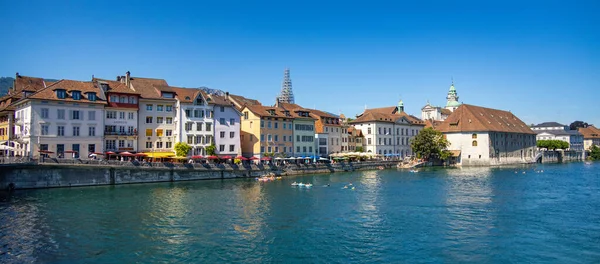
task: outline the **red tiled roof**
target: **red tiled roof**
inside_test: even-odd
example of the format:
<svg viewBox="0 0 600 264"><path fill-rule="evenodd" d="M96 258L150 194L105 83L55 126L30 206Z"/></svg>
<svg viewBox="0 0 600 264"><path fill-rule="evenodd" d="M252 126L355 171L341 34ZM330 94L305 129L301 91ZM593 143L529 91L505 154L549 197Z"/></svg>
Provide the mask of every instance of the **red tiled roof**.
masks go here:
<svg viewBox="0 0 600 264"><path fill-rule="evenodd" d="M132 88L128 88L126 84L119 81L106 80L102 79L95 78L91 81L95 82L98 87L100 87L105 84L106 84L107 88L105 91L108 93L113 93L132 94L138 95L141 93L136 91Z"/></svg>
<svg viewBox="0 0 600 264"><path fill-rule="evenodd" d="M230 100L235 104L238 109L239 110L243 109L244 106L251 105L261 105L261 103L257 100L246 98L242 96L237 95L229 94L229 100Z"/></svg>
<svg viewBox="0 0 600 264"><path fill-rule="evenodd" d="M130 77L130 79L133 89L141 94L141 98L148 99L164 99L158 87L169 86L165 79L157 79L137 77Z"/></svg>
<svg viewBox="0 0 600 264"><path fill-rule="evenodd" d="M96 104L106 104L106 101L100 89L92 82L87 82L71 80L67 80L63 79L54 83L28 97L32 99L49 100L80 102ZM67 94L66 98L62 99L57 97L57 93L55 91L60 89L65 90ZM74 100L72 96L74 91L81 91L81 100ZM96 101L89 101L88 97L88 93L95 93L96 97Z"/></svg>
<svg viewBox="0 0 600 264"><path fill-rule="evenodd" d="M593 126L589 126L586 128L578 128L578 131L583 135L584 139L600 139L600 129L597 128Z"/></svg>
<svg viewBox="0 0 600 264"><path fill-rule="evenodd" d="M396 107L391 107L386 107L367 109L360 115L359 115L355 120L348 122L352 124L370 122L385 122L394 123L401 118L405 118L408 122L414 125L425 125L424 121L412 115L410 115L405 112L398 112Z"/></svg>
<svg viewBox="0 0 600 264"><path fill-rule="evenodd" d="M438 130L445 133L452 132L478 132L483 131L504 132L530 134L536 134L521 120L510 112L506 111L488 108L466 104L462 104L441 124L438 126Z"/></svg>

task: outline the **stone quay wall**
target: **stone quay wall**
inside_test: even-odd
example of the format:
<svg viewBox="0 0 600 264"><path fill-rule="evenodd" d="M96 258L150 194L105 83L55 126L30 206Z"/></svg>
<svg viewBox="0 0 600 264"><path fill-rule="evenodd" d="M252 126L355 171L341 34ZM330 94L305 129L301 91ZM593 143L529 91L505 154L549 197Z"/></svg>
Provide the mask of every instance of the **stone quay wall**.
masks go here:
<svg viewBox="0 0 600 264"><path fill-rule="evenodd" d="M396 167L397 161L382 161L377 162L296 165L276 166L250 166L246 167L230 166L215 166L189 167L185 166L139 167L104 165L58 164L14 164L0 165L0 190L69 187L128 184L139 183L168 182L217 179L250 178L265 176L287 176L308 174L327 173L361 170L367 170Z"/></svg>
<svg viewBox="0 0 600 264"><path fill-rule="evenodd" d="M544 163L560 163L567 162L582 161L583 157L581 152L571 151L556 150L554 151L542 151L542 158L541 162Z"/></svg>

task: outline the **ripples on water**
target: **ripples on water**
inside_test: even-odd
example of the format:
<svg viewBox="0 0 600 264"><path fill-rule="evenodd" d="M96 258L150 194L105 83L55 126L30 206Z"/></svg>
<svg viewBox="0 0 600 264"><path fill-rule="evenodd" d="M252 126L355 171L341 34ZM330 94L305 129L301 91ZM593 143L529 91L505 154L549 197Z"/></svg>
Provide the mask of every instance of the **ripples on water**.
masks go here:
<svg viewBox="0 0 600 264"><path fill-rule="evenodd" d="M392 170L345 173L288 178L280 181L263 183L248 179L98 187L20 191L9 196L1 193L0 212L0 263L219 263L228 262L260 263L269 262L302 263L396 263L400 262L499 263L600 263L600 164L588 165L573 163L564 165L547 165L536 167L499 168L429 169L416 173ZM292 181L312 182L312 189L290 187ZM342 187L351 183L355 190Z"/></svg>

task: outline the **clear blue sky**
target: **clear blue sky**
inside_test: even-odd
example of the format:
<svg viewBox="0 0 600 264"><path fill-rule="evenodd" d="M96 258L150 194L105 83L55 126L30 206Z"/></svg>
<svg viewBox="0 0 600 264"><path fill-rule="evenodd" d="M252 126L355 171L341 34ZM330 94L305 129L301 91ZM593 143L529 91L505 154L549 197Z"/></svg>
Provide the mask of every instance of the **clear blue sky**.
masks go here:
<svg viewBox="0 0 600 264"><path fill-rule="evenodd" d="M0 35L0 76L14 76L16 71L24 75L61 79L89 80L92 74L102 78L113 78L130 70L133 76L164 78L172 85L187 87L207 86L257 99L271 105L280 90L284 67L290 67L297 104L353 116L366 107L393 106L402 96L407 112L420 116L420 109L429 99L432 104L443 105L452 76L462 102L511 111L528 123L555 121L567 124L576 119L600 125L600 1L278 1L199 1L195 3L170 1L4 1L0 2Z"/></svg>

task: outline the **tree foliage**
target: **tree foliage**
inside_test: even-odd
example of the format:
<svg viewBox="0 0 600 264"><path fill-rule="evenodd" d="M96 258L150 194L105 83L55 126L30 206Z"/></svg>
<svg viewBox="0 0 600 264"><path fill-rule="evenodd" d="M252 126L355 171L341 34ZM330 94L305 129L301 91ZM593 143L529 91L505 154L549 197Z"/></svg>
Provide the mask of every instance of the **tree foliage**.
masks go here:
<svg viewBox="0 0 600 264"><path fill-rule="evenodd" d="M176 156L181 157L187 156L187 153L193 148L186 143L184 142L179 142L175 144L174 148L176 152Z"/></svg>
<svg viewBox="0 0 600 264"><path fill-rule="evenodd" d="M579 128L586 128L590 125L588 123L581 121L575 121L569 125L571 131L572 130L577 130Z"/></svg>
<svg viewBox="0 0 600 264"><path fill-rule="evenodd" d="M443 137L442 133L432 128L425 128L418 133L411 141L411 146L413 153L417 154L418 157L429 159L432 158L438 158L443 160L448 158L452 154L446 150L449 145L448 140Z"/></svg>
<svg viewBox="0 0 600 264"><path fill-rule="evenodd" d="M569 147L569 143L561 140L537 140L537 147L540 148L545 148L549 150L563 149L568 149Z"/></svg>
<svg viewBox="0 0 600 264"><path fill-rule="evenodd" d="M359 147L356 147L355 151L358 152L364 152L364 150L362 146L357 146Z"/></svg>
<svg viewBox="0 0 600 264"><path fill-rule="evenodd" d="M596 145L592 145L590 149L590 153L589 158L592 160L596 161L600 161L600 147Z"/></svg>
<svg viewBox="0 0 600 264"><path fill-rule="evenodd" d="M210 156L212 156L216 155L216 146L214 144L210 144L212 145L206 147L206 154Z"/></svg>

